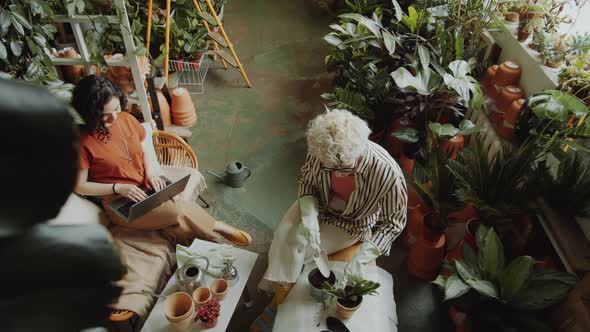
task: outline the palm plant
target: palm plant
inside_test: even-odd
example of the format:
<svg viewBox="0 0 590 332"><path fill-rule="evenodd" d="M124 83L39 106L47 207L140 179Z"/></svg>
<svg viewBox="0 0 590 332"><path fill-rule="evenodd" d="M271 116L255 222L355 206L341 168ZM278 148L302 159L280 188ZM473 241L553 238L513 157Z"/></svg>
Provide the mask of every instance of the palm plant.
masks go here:
<svg viewBox="0 0 590 332"><path fill-rule="evenodd" d="M505 144L494 157L490 155L490 148L485 146L484 140L480 137L476 137L457 159L448 161L448 169L457 182L456 196L459 201L472 204L477 211L482 223L495 227L502 235L514 229L514 222L530 211L529 202L534 196L534 189L528 177L534 169L534 165L540 154L537 146L531 141L516 148L512 148Z"/></svg>

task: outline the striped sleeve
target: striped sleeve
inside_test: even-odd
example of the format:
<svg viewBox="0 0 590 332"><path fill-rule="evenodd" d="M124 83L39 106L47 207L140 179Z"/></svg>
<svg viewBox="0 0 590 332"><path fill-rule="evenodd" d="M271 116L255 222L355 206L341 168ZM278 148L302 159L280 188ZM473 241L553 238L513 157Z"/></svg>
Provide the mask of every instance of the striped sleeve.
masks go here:
<svg viewBox="0 0 590 332"><path fill-rule="evenodd" d="M381 209L381 213L377 229L374 234L371 241L380 249L382 254L388 256L393 242L401 232L405 226L406 222L407 204L407 192L405 180L402 176L398 176L391 190L382 198L380 203Z"/></svg>
<svg viewBox="0 0 590 332"><path fill-rule="evenodd" d="M305 196L312 195L317 196L316 194L318 193L317 189L313 182L313 178L317 171L313 168L317 166L314 158L308 153L304 164L301 170L301 176L299 180L298 194L298 198Z"/></svg>

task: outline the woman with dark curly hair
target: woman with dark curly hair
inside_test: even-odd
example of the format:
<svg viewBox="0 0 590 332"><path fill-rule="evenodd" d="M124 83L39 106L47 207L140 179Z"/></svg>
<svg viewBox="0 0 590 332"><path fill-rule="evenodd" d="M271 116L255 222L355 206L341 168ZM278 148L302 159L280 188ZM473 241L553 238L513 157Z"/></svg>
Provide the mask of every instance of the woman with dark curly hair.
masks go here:
<svg viewBox="0 0 590 332"><path fill-rule="evenodd" d="M165 187L165 183L151 168L145 158L142 143L146 135L145 130L133 116L122 111L127 103L127 98L120 88L106 78L91 75L80 81L74 92L72 104L86 123L82 126L78 182L75 189L76 193L89 196L100 196L112 223L131 228L150 230L162 229L167 231L181 242L189 241L195 237L210 240L217 240L220 235L238 245L248 245L251 241L250 235L244 231L236 229L211 217L196 202L184 202L171 199L142 216L130 222L125 221L107 207L112 200L120 195L137 202L147 198L146 193L139 187L143 185L151 189L160 190Z"/></svg>

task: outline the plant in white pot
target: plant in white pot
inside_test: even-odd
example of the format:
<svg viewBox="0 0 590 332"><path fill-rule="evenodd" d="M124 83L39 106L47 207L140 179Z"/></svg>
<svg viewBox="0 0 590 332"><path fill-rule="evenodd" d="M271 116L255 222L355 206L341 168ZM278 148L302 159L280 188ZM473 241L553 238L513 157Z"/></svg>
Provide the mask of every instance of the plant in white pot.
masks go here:
<svg viewBox="0 0 590 332"><path fill-rule="evenodd" d="M558 303L567 295L579 279L574 275L546 268L537 268L535 259L529 256L520 256L507 263L503 245L493 228L479 226L476 237L478 249L477 253L468 246L463 246L463 260L457 260L449 267L451 274L447 277L441 275L433 282L444 291L444 300L467 314L467 321L472 331L545 331L543 323L535 319L535 311L543 309ZM534 326L539 328L530 329Z"/></svg>
<svg viewBox="0 0 590 332"><path fill-rule="evenodd" d="M379 283L353 276L348 281L343 283L337 287L333 286L328 283L324 283L323 291L325 292L335 299L336 299L337 307L336 314L342 319L349 319L359 307L362 304L363 296L368 295L373 295L377 294L377 290L380 286Z"/></svg>

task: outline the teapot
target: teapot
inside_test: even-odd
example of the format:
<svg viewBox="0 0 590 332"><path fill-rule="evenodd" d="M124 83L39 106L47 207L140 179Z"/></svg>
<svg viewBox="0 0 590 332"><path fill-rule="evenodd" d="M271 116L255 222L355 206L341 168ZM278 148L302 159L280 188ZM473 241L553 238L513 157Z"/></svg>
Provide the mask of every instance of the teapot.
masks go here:
<svg viewBox="0 0 590 332"><path fill-rule="evenodd" d="M231 187L236 188L241 187L245 182L252 174L252 170L244 165L239 161L232 161L226 165L225 172L221 175L212 172L207 170L206 172L211 175L215 176L221 179L227 185Z"/></svg>
<svg viewBox="0 0 590 332"><path fill-rule="evenodd" d="M206 257L202 256L198 256L188 260L185 264L178 268L175 274L176 280L180 288L184 291L190 294L197 288L203 284L204 280L204 272L208 271L209 265L209 261ZM201 269L197 263L199 259L205 260L206 264L205 269Z"/></svg>

